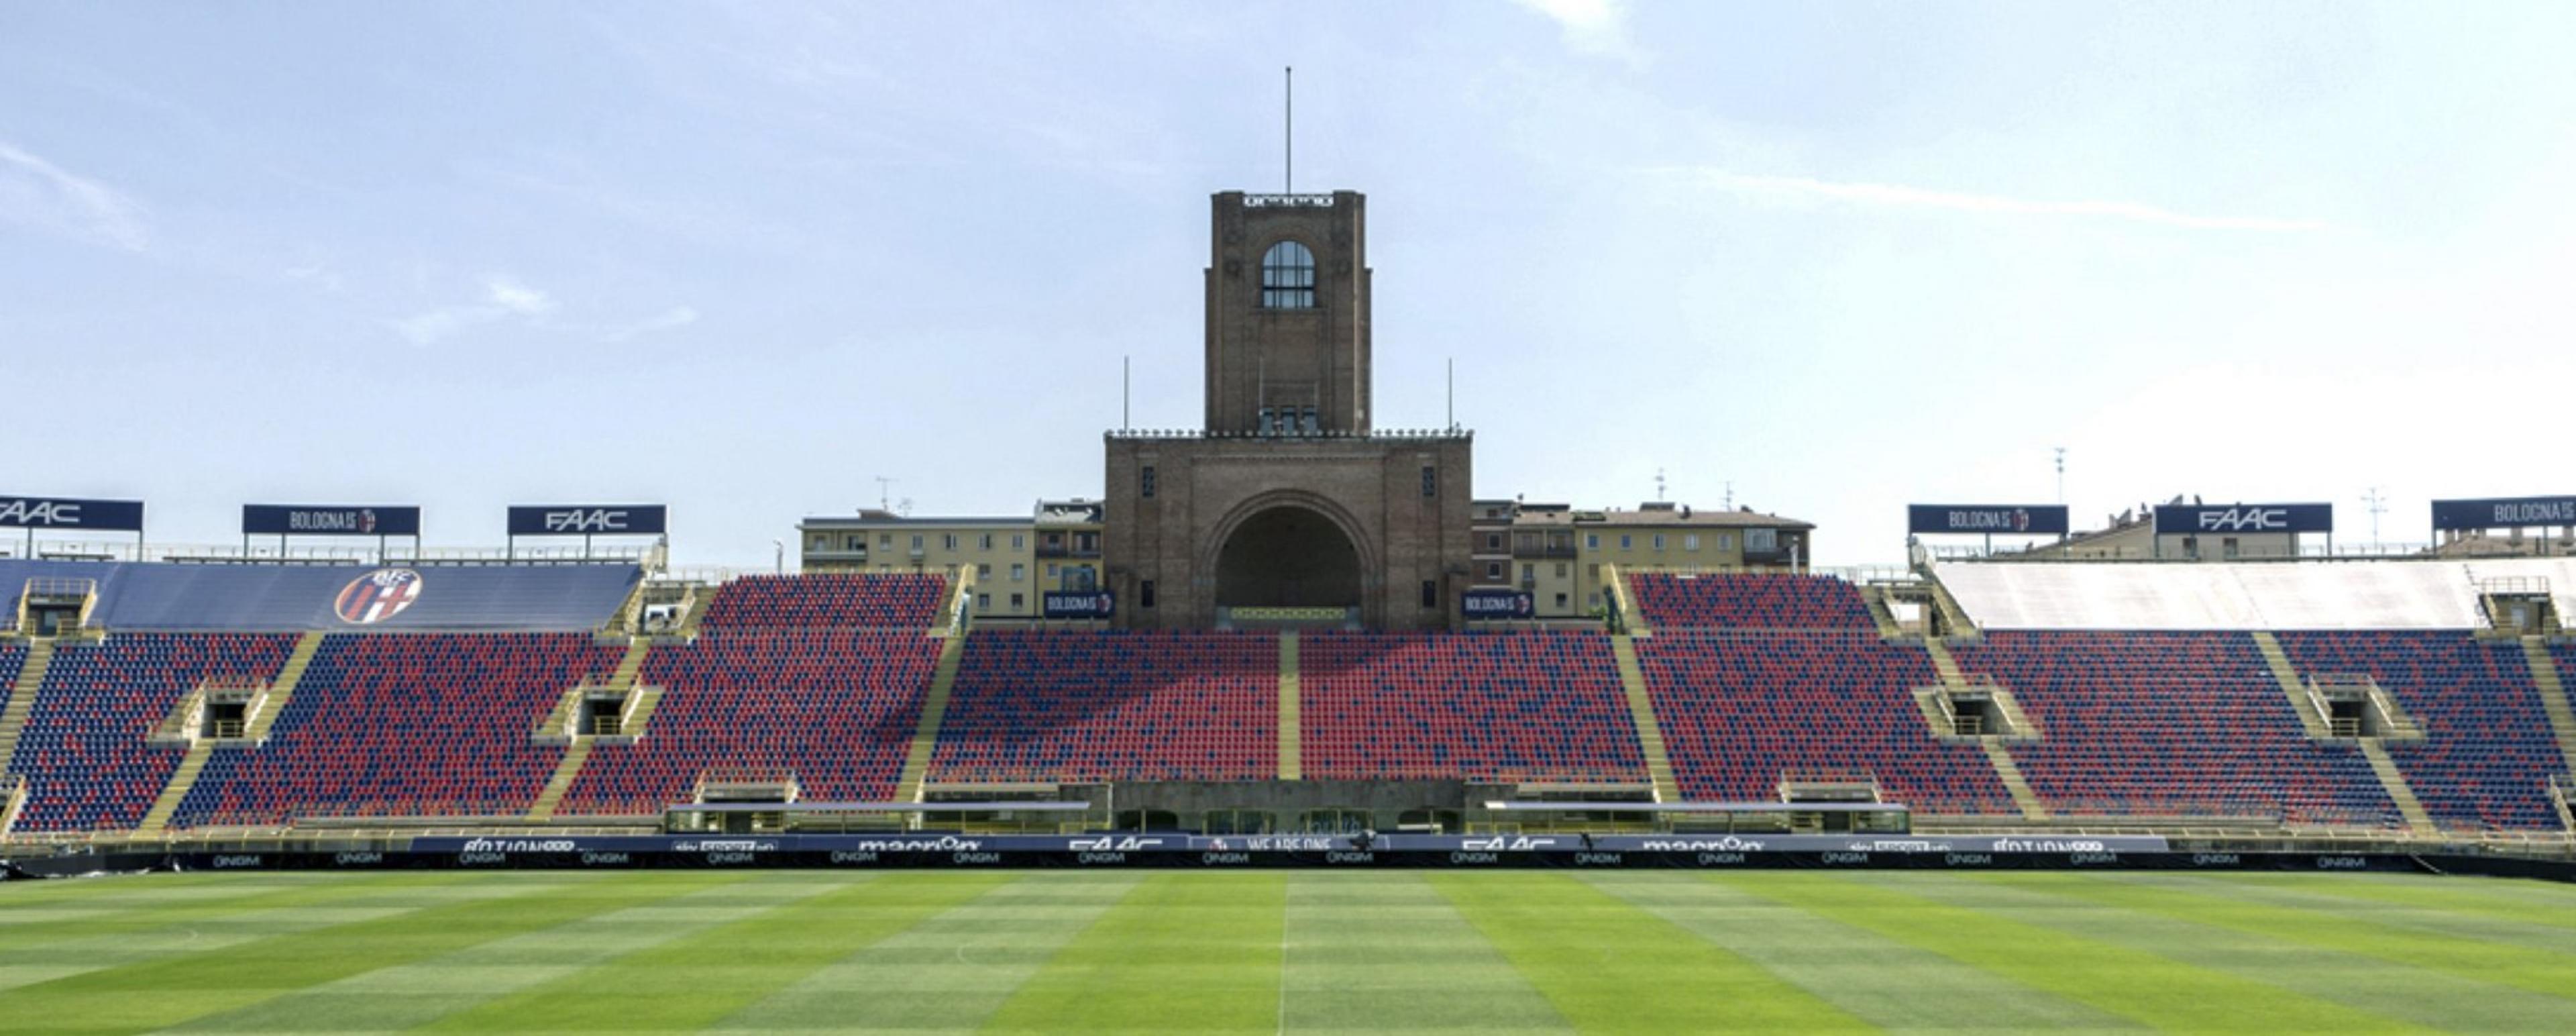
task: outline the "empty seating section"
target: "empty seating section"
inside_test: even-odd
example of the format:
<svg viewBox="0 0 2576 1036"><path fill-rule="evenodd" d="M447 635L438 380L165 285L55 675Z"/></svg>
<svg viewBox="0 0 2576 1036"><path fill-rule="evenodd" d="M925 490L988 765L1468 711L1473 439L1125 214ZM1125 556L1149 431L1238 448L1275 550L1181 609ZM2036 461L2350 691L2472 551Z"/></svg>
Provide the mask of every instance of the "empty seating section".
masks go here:
<svg viewBox="0 0 2576 1036"><path fill-rule="evenodd" d="M1504 783L1644 783L1646 779L1642 751L1622 693L1609 638L1598 632L1519 632L1464 634L1327 633L1300 638L1302 765L1305 777L1321 779L1461 778Z"/></svg>
<svg viewBox="0 0 2576 1036"><path fill-rule="evenodd" d="M48 832L135 828L162 790L186 749L150 743L149 738L189 692L208 679L253 683L273 678L293 649L294 637L281 635L117 633L96 644L58 644L9 769L27 780L30 798L18 821L18 831Z"/></svg>
<svg viewBox="0 0 2576 1036"><path fill-rule="evenodd" d="M685 646L655 646L647 656L640 684L664 689L640 742L596 746L558 810L559 815L653 813L672 803L691 802L698 779L710 770L751 770L795 776L805 801L885 801L892 798L941 644L917 629L714 629Z"/></svg>
<svg viewBox="0 0 2576 1036"><path fill-rule="evenodd" d="M1256 780L1276 777L1279 638L1263 633L1180 631L1032 631L987 629L969 638L938 740L930 779L947 782L1139 780Z"/></svg>
<svg viewBox="0 0 2576 1036"><path fill-rule="evenodd" d="M2010 751L2034 790L2053 813L2072 816L2113 815L2279 819L2286 823L2394 826L2402 819L2356 748L2312 741L2250 636L2237 632L2106 631L1999 631L1955 652L1963 672L1988 674L2011 692L2046 735L2038 742L2012 745Z"/></svg>
<svg viewBox="0 0 2576 1036"><path fill-rule="evenodd" d="M935 575L814 574L785 576L749 576L728 582L720 589L702 620L703 628L895 628L925 630L932 625L947 586L945 578Z"/></svg>
<svg viewBox="0 0 2576 1036"><path fill-rule="evenodd" d="M1873 629L1873 620L1857 587L1842 579L1824 576L1739 573L1687 575L1640 573L1629 578L1648 625L1654 630L1707 628L1792 629Z"/></svg>
<svg viewBox="0 0 2576 1036"><path fill-rule="evenodd" d="M532 732L568 690L587 677L606 678L620 660L618 648L600 646L588 633L334 635L325 640L261 747L217 750L173 819L180 826L273 825L304 817L490 816L522 814L542 788L565 749L533 741Z"/></svg>
<svg viewBox="0 0 2576 1036"><path fill-rule="evenodd" d="M1870 774L1878 780L1883 798L1930 814L2010 814L2014 802L1978 746L1940 742L1925 723L1911 691L1939 683L1928 656L1920 647L1889 643L1870 632L1749 631L1745 632L1662 632L1638 642L1639 657L1681 793L1688 801L1779 801L1780 780L1788 773Z"/></svg>
<svg viewBox="0 0 2576 1036"><path fill-rule="evenodd" d="M2566 769L2519 643L2481 642L2464 632L2377 631L2373 632L2299 632L2278 634L2287 655L2302 673L2370 674L2426 732L2422 742L2389 742L2389 753L2436 824L2449 828L2560 828L2547 792L2547 775Z"/></svg>

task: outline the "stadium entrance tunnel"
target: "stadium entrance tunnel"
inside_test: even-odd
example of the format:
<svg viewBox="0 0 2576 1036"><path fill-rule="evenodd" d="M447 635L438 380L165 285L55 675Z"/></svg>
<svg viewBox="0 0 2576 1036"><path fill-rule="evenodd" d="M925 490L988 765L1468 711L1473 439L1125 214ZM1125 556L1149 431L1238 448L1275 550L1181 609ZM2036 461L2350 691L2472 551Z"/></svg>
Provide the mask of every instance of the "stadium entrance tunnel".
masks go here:
<svg viewBox="0 0 2576 1036"><path fill-rule="evenodd" d="M1218 560L1216 602L1222 608L1357 608L1361 603L1361 569L1358 551L1349 536L1326 515L1302 506L1284 505L1268 508L1246 519L1226 540Z"/></svg>

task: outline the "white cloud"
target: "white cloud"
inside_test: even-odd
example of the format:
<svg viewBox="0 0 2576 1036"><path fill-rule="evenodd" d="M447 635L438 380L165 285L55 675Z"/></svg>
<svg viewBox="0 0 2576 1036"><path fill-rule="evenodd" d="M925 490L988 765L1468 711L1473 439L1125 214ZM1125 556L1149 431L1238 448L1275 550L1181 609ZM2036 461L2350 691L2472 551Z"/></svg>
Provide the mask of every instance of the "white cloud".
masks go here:
<svg viewBox="0 0 2576 1036"><path fill-rule="evenodd" d="M149 243L141 205L121 191L100 182L81 177L31 153L0 140L0 220L41 227L136 252L146 251Z"/></svg>
<svg viewBox="0 0 2576 1036"><path fill-rule="evenodd" d="M1635 65L1643 63L1645 55L1629 35L1623 0L1514 0L1519 6L1542 15L1557 23L1567 45L1578 53L1611 58Z"/></svg>
<svg viewBox="0 0 2576 1036"><path fill-rule="evenodd" d="M419 346L431 345L469 328L514 316L531 318L544 315L554 309L554 301L544 292L498 277L487 280L485 301L477 304L448 306L389 321L389 326L404 338Z"/></svg>
<svg viewBox="0 0 2576 1036"><path fill-rule="evenodd" d="M2267 217L2211 216L2181 213L2137 202L2093 200L2047 200L1938 190L1904 185L1831 181L1797 177L1752 175L1699 168L1670 168L1658 171L1691 173L1716 188L1740 194L1814 198L1870 205L1943 209L1970 213L2110 218L2195 229L2301 232L2331 229L2329 224L2316 221Z"/></svg>
<svg viewBox="0 0 2576 1036"><path fill-rule="evenodd" d="M546 293L497 278L488 283L488 293L491 304L506 312L527 315L541 314L553 309L553 303Z"/></svg>
<svg viewBox="0 0 2576 1036"><path fill-rule="evenodd" d="M608 330L602 334L600 340L607 343L620 343L645 335L686 326L695 323L700 317L700 313L692 307L686 305L675 307L660 314L636 323Z"/></svg>

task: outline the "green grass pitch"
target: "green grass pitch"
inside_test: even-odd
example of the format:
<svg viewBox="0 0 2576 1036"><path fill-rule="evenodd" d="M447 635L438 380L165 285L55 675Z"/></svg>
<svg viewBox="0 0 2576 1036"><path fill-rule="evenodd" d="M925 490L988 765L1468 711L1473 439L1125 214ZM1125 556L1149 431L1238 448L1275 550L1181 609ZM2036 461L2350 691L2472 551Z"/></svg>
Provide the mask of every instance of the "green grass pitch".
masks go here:
<svg viewBox="0 0 2576 1036"><path fill-rule="evenodd" d="M395 1029L1072 1031L1153 1030L1188 1032L2150 1029L2353 1033L2397 1028L2576 1033L2576 888L2532 882L2337 874L1386 871L648 872L195 873L0 885L0 1030L386 1031Z"/></svg>

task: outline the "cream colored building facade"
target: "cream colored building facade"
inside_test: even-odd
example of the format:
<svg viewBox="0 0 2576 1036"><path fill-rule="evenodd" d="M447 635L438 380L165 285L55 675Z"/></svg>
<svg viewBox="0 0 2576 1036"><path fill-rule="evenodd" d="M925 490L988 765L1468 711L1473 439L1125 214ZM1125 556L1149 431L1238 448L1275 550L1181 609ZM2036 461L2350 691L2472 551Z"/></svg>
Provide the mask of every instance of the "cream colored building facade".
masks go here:
<svg viewBox="0 0 2576 1036"><path fill-rule="evenodd" d="M807 572L938 573L952 577L971 569L975 574L973 607L979 616L1028 619L1039 615L1046 590L1087 590L1097 585L1103 513L1097 500L1041 501L1029 516L908 516L867 508L852 516L809 517L798 525L802 569Z"/></svg>
<svg viewBox="0 0 2576 1036"><path fill-rule="evenodd" d="M1803 570L1812 554L1812 523L1749 510L1705 511L1674 503L1649 502L1633 510L1586 510L1563 504L1516 503L1510 526L1511 554L1504 580L1494 580L1489 563L1480 558L1479 584L1507 586L1532 593L1537 614L1544 619L1598 614L1606 605L1606 567L1628 570Z"/></svg>

